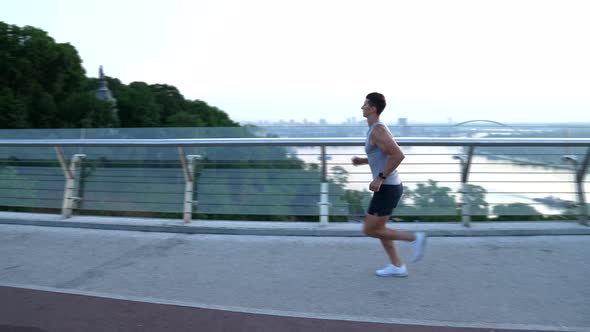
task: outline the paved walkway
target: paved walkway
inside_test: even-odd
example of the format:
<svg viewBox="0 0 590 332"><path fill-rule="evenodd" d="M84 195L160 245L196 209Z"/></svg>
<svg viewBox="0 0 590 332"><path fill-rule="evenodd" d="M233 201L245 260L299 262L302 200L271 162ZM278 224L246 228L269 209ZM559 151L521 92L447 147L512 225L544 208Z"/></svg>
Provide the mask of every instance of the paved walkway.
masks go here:
<svg viewBox="0 0 590 332"><path fill-rule="evenodd" d="M385 264L385 256L376 240L363 237L248 236L120 231L14 225L0 225L0 331L92 331L92 325L112 331L191 331L200 329L210 331L236 330L237 325L251 331L314 331L457 331L467 328L483 331L501 330L590 331L590 236L579 236L431 237L426 255L422 262L409 266L410 277L400 279L375 277L372 272ZM411 247L401 242L399 249L402 257L409 257Z"/></svg>

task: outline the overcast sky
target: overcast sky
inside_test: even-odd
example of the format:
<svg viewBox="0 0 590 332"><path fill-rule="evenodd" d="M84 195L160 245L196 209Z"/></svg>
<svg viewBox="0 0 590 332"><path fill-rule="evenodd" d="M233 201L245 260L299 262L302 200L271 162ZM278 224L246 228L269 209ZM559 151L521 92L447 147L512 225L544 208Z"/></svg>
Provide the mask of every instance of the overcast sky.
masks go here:
<svg viewBox="0 0 590 332"><path fill-rule="evenodd" d="M104 66L105 74L127 83L137 81L175 85L187 99L200 99L227 112L234 121L245 121L290 119L316 121L323 118L336 124L352 117L362 120L361 105L367 93L377 91L385 94L389 104L382 118L390 123L404 116L411 122L440 122L485 119L507 122L590 122L590 0L435 0L427 1L365 0L115 0L90 1L70 0L1 0L0 20L10 24L33 26L44 30L58 42L72 44L79 52L88 76L97 77L99 64Z"/></svg>

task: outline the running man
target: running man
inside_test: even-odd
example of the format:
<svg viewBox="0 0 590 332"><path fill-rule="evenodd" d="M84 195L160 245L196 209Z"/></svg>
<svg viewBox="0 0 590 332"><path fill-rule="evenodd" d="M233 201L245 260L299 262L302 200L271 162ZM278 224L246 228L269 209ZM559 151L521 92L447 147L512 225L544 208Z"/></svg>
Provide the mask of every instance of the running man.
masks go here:
<svg viewBox="0 0 590 332"><path fill-rule="evenodd" d="M352 164L356 166L369 164L372 173L373 179L369 186L370 190L374 192L365 219L363 231L366 235L380 240L390 260L390 264L384 268L375 272L379 276L406 277L408 274L406 266L401 261L398 255L393 240L413 241L414 254L410 262L416 262L423 257L426 241L426 234L422 232L413 233L390 229L385 226L399 201L403 192L403 186L397 168L405 157L403 153L385 124L379 118L386 105L385 97L379 93L374 92L367 95L362 107L363 115L367 120L369 128L365 144L365 151L368 158L352 157Z"/></svg>

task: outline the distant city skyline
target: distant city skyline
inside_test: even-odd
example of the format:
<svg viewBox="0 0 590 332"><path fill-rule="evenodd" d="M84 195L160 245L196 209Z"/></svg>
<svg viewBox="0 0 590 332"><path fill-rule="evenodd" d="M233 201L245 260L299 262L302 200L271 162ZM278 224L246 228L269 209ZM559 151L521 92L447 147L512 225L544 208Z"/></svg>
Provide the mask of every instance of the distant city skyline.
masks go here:
<svg viewBox="0 0 590 332"><path fill-rule="evenodd" d="M590 126L590 120L586 121L568 122L550 122L546 123L540 122L504 122L488 119L473 119L461 121L455 121L449 118L446 122L426 122L412 121L406 118L399 118L392 121L386 120L385 122L392 125L405 125L409 126L432 125L439 125L443 126L448 125L454 126L458 125L485 126L531 126L531 127L547 125L566 125L570 124L575 125L586 125ZM351 125L366 126L366 119L360 119L352 117L340 122L331 122L325 119L321 119L318 121L314 121L307 119L287 119L271 120L243 121L242 124L263 125L310 125L319 126L328 125L332 126L345 125Z"/></svg>
<svg viewBox="0 0 590 332"><path fill-rule="evenodd" d="M186 99L199 99L228 113L231 119L238 122L289 119L340 123L353 116L362 119L360 108L366 94L375 91L384 93L389 104L382 118L389 123L405 117L411 123L442 123L482 118L503 122L519 123L584 122L590 110L590 45L586 41L590 25L590 2L583 0L467 0L425 1L369 0L364 1L326 0L273 1L269 0L173 0L165 2L150 0L83 2L72 0L19 0L4 4L0 18L5 23L40 28L61 43L70 43L78 50L88 76L94 77L102 64L106 75L120 79L125 84L135 81L176 86Z"/></svg>
<svg viewBox="0 0 590 332"><path fill-rule="evenodd" d="M264 120L241 120L231 119L242 125L275 125L279 124L318 125L354 125L365 126L366 122L363 120L359 120L353 123L347 120L339 121L331 121L324 119L315 120L305 119L292 119ZM532 122L520 121L505 121L489 120L509 125L516 126L520 125L527 126L561 125L586 126L590 126L590 121L545 121ZM451 121L420 121L408 119L408 125L439 125L443 126L450 125L456 125L460 123L469 122L473 120ZM398 125L397 119L388 119L383 121L392 125ZM478 123L473 123L473 125L478 125ZM480 119L472 119L476 121ZM491 126L491 123L486 124Z"/></svg>

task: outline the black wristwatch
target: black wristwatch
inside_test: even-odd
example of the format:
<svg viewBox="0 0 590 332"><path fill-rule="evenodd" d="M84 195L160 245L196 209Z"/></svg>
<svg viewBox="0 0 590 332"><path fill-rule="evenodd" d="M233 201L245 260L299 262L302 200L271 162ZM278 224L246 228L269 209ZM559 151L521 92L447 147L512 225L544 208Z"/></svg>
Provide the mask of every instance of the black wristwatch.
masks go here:
<svg viewBox="0 0 590 332"><path fill-rule="evenodd" d="M387 178L381 171L378 175L378 177L384 180Z"/></svg>

